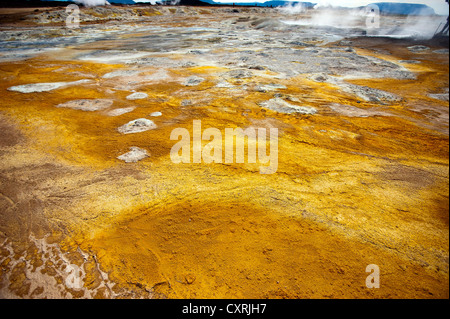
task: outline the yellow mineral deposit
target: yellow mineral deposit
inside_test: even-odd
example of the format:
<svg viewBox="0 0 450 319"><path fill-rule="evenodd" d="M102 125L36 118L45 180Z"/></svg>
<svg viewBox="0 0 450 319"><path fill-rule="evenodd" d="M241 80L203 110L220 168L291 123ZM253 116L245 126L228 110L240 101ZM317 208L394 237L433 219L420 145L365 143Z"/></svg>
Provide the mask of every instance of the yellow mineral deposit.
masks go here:
<svg viewBox="0 0 450 319"><path fill-rule="evenodd" d="M239 14L213 8L186 8L184 15L165 10L169 7L141 8L149 20L110 24L111 30L122 31L88 43L73 43L23 59L0 60L0 265L0 296L31 298L57 297L72 298L448 298L448 100L430 97L448 86L448 54L434 53L438 46L419 54L407 49L407 43L383 38L352 38L353 58L371 58L414 76L409 77L342 77L349 88L370 88L395 95L398 99L382 103L365 99L342 89L336 82L312 80L311 72L291 74L272 65L286 63L296 70L309 64L282 60L256 40L250 47L239 47L240 34L256 30L248 23L242 30L234 27L252 15L272 17L274 11L241 9ZM260 164L247 161L238 162L172 162L170 152L176 141L170 139L172 130L180 128L192 133L197 120L203 128L215 128L223 134L223 153L225 157L225 128L277 128L278 166L274 174L260 174ZM366 287L366 266L375 264L380 269L380 288ZM131 50L133 40L141 43L153 37L167 49L152 52L150 47ZM261 65L248 67L233 51L252 50ZM256 36L283 39L283 31L257 29ZM336 52L340 42L323 42L316 48ZM56 87L22 85L89 80ZM136 133L125 134L117 129L130 122ZM183 42L182 28L190 28L190 41ZM300 107L316 110L314 114L300 113ZM108 58L97 53L117 49ZM120 58L127 49L136 56ZM337 65L331 75L344 75ZM90 31L72 31L82 37ZM204 41L202 32L214 35ZM399 63L417 59L420 63ZM311 47L293 49L311 51ZM66 31L56 24L55 30ZM223 47L221 41L232 41Z"/></svg>

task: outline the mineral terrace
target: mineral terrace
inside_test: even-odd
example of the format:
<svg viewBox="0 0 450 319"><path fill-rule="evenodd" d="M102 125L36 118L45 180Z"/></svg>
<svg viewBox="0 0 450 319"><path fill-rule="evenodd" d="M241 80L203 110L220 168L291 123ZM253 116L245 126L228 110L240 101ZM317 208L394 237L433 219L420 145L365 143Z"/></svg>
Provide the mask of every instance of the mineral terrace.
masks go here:
<svg viewBox="0 0 450 319"><path fill-rule="evenodd" d="M268 8L151 6L81 8L81 28L67 29L65 9L29 9L5 10L0 14L0 298L449 298L449 230L448 199L449 62L448 49L435 42L367 36L361 19L359 26L336 27L289 23L284 20L308 19L308 13L288 18L280 11ZM260 163L173 163L170 157L172 129L184 128L192 132L194 120L200 120L203 128L278 128L278 168L274 174L259 174ZM380 288L366 288L366 265L375 264L380 268ZM402 17L383 17L382 27L395 26Z"/></svg>

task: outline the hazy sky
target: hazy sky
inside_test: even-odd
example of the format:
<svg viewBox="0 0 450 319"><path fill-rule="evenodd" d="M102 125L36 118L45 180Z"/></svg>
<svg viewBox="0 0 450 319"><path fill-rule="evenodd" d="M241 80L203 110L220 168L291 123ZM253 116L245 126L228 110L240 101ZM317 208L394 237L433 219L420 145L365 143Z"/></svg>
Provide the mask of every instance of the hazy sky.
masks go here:
<svg viewBox="0 0 450 319"><path fill-rule="evenodd" d="M428 1L420 0L398 0L394 1L374 0L336 0L332 1L322 0L303 0L306 1L327 5L328 4L338 6L345 6L352 7L363 6L371 3L378 2L387 2L408 3L412 3L425 4L433 8L437 14L448 15L449 7L445 0L426 0ZM264 2L269 0L214 0L214 1L223 3L227 3L252 2ZM135 2L154 2L157 0L135 0ZM304 1L300 0L298 1Z"/></svg>

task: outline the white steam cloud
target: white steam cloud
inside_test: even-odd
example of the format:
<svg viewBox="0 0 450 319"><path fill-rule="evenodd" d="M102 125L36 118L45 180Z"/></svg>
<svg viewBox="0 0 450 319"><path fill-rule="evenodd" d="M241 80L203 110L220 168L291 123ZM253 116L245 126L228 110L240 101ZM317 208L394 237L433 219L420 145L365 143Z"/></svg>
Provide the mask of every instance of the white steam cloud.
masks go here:
<svg viewBox="0 0 450 319"><path fill-rule="evenodd" d="M286 20L281 21L287 24L294 25L316 26L323 27L331 27L343 29L350 29L354 28L361 29L368 29L367 23L369 15L374 16L371 10L372 6L368 6L363 8L357 8L341 10L336 8L330 1L319 1L313 10L308 10L300 3L292 5L288 5L278 8L279 12L286 16ZM389 17L378 16L378 27L369 29L367 34L371 36L402 38L431 39L439 28L446 23L446 16L429 16L417 14L411 15L393 22ZM300 14L307 12L306 16ZM293 20L294 15L298 15Z"/></svg>
<svg viewBox="0 0 450 319"><path fill-rule="evenodd" d="M278 7L279 11L284 14L289 15L297 14L302 13L306 11L306 7L301 3L289 3L284 6Z"/></svg>
<svg viewBox="0 0 450 319"><path fill-rule="evenodd" d="M104 0L74 0L75 3L80 4L81 4L87 7L103 5L110 5L110 3L108 1Z"/></svg>
<svg viewBox="0 0 450 319"><path fill-rule="evenodd" d="M362 9L337 10L332 6L323 4L314 6L314 10L308 10L305 6L300 3L292 5L287 5L279 8L279 10L282 14L289 15L293 15L301 13L308 12L308 15L296 20L283 21L284 23L298 25L325 26L329 26L339 28L351 28L360 26L364 22L367 16L367 12L366 8Z"/></svg>

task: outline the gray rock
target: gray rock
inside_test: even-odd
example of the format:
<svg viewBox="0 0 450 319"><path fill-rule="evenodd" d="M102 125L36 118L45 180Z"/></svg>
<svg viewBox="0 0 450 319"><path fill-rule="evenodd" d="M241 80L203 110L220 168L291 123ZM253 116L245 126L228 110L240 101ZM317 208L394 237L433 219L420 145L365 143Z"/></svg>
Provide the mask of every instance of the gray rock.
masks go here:
<svg viewBox="0 0 450 319"><path fill-rule="evenodd" d="M293 41L288 43L294 46L310 47L315 46L312 44L307 43L300 41Z"/></svg>
<svg viewBox="0 0 450 319"><path fill-rule="evenodd" d="M188 106L193 104L193 102L191 100L187 99L181 101L181 106Z"/></svg>
<svg viewBox="0 0 450 319"><path fill-rule="evenodd" d="M437 50L434 50L433 53L444 54L449 54L449 49L441 49Z"/></svg>
<svg viewBox="0 0 450 319"><path fill-rule="evenodd" d="M222 81L221 81L218 83L217 83L216 87L221 88L233 88L234 86L234 85L224 80Z"/></svg>
<svg viewBox="0 0 450 319"><path fill-rule="evenodd" d="M448 103L449 99L449 93L440 93L436 94L428 94L428 96L434 99L442 100L443 101L447 101Z"/></svg>
<svg viewBox="0 0 450 319"><path fill-rule="evenodd" d="M15 86L8 88L9 91L14 91L24 93L45 92L53 90L64 87L81 84L88 83L92 81L93 80L83 79L85 80L81 80L69 82L59 82L43 83L27 84L23 85Z"/></svg>
<svg viewBox="0 0 450 319"><path fill-rule="evenodd" d="M253 77L253 73L251 71L244 69L235 69L237 70L232 70L226 73L225 76L228 77L238 79L246 78L250 78Z"/></svg>
<svg viewBox="0 0 450 319"><path fill-rule="evenodd" d="M391 116L388 113L372 109L363 109L356 107L348 105L344 105L336 103L332 103L334 104L329 105L330 109L331 109L337 113L350 117L359 117L380 116Z"/></svg>
<svg viewBox="0 0 450 319"><path fill-rule="evenodd" d="M259 92L263 92L274 91L281 89L287 89L287 87L283 85L279 84L275 84L271 83L269 84L264 84L256 86L255 90Z"/></svg>
<svg viewBox="0 0 450 319"><path fill-rule="evenodd" d="M270 99L270 100L259 103L260 106L280 113L289 114L296 113L308 115L312 115L318 112L317 111L316 109L312 107L307 107L294 105L287 102L280 98L273 98L275 99Z"/></svg>
<svg viewBox="0 0 450 319"><path fill-rule="evenodd" d="M126 99L130 100L134 100L143 99L148 97L148 94L140 92L135 92L137 93L133 93L127 96Z"/></svg>
<svg viewBox="0 0 450 319"><path fill-rule="evenodd" d="M324 73L317 73L319 74L314 74L310 76L309 75L309 80L310 79L316 82L332 82L330 76Z"/></svg>
<svg viewBox="0 0 450 319"><path fill-rule="evenodd" d="M158 128L157 127L157 126L153 121L143 118L138 118L140 119L133 120L125 124L118 128L118 131L123 134L127 134L143 132L149 130Z"/></svg>
<svg viewBox="0 0 450 319"><path fill-rule="evenodd" d="M133 70L117 70L119 71L114 71L106 74L101 77L104 78L111 78L125 76L134 76L139 74L140 72L141 71Z"/></svg>
<svg viewBox="0 0 450 319"><path fill-rule="evenodd" d="M400 97L394 94L384 91L377 89L372 88L365 86L361 86L353 84L346 82L339 78L327 75L327 74L320 73L318 74L312 74L309 78L317 82L325 82L329 83L338 87L343 91L351 94L356 96L365 101L378 103L395 102L401 101Z"/></svg>
<svg viewBox="0 0 450 319"><path fill-rule="evenodd" d="M421 61L413 60L402 60L398 61L399 63L408 64L418 64L422 63Z"/></svg>
<svg viewBox="0 0 450 319"><path fill-rule="evenodd" d="M203 82L206 79L196 76L189 76L183 83L183 85L188 86L196 86Z"/></svg>
<svg viewBox="0 0 450 319"><path fill-rule="evenodd" d="M102 110L108 108L113 104L113 100L107 99L80 99L78 100L74 100L63 103L56 106L56 107L61 108L68 108L85 111L95 111Z"/></svg>
<svg viewBox="0 0 450 319"><path fill-rule="evenodd" d="M112 116L120 116L120 115L128 113L134 110L136 108L134 107L128 107L124 108L120 108L112 110L107 113L107 115Z"/></svg>
<svg viewBox="0 0 450 319"><path fill-rule="evenodd" d="M430 48L426 46L422 45L413 45L415 46L411 46L407 47L408 50L414 53L420 53L430 50Z"/></svg>
<svg viewBox="0 0 450 319"><path fill-rule="evenodd" d="M362 86L346 83L342 83L339 87L344 91L355 95L361 99L368 102L384 103L389 102L397 102L402 101L400 97L394 94L384 91L377 89L371 88L366 86Z"/></svg>
<svg viewBox="0 0 450 319"><path fill-rule="evenodd" d="M117 158L126 162L127 163L136 162L145 158L149 156L146 150L138 147L132 146L134 147L130 147L130 151L117 157Z"/></svg>

